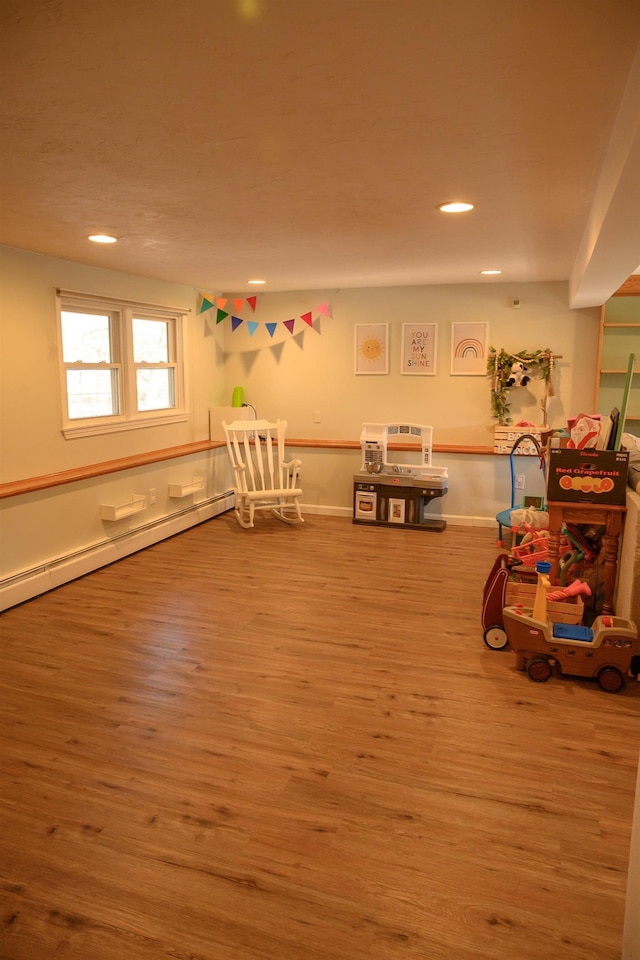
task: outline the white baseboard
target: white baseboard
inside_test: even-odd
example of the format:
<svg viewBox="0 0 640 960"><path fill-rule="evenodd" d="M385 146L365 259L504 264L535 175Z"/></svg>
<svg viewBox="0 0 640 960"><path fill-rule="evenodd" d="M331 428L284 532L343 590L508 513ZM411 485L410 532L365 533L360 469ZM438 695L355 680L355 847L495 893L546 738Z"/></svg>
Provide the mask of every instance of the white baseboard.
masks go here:
<svg viewBox="0 0 640 960"><path fill-rule="evenodd" d="M452 526L497 527L497 523L495 517L466 516L441 514L441 516L434 514L433 519L442 519ZM301 504L302 514L346 517L344 518L353 519L353 509L349 507L328 506L309 504Z"/></svg>
<svg viewBox="0 0 640 960"><path fill-rule="evenodd" d="M342 517L350 519L353 517L353 509L350 507L344 507L309 504L301 504L301 510L303 514L325 516L333 516Z"/></svg>
<svg viewBox="0 0 640 960"><path fill-rule="evenodd" d="M53 558L29 570L22 571L0 583L0 611L21 603L122 558L216 516L232 508L234 503L233 494L228 492L220 496L197 504L180 512L153 522L109 540L90 545L69 555Z"/></svg>

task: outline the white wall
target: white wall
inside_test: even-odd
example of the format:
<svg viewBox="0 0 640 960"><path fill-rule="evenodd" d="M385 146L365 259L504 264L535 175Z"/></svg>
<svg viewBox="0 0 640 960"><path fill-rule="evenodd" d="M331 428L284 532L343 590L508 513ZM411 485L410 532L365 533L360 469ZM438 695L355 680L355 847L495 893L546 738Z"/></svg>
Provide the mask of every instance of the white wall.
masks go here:
<svg viewBox="0 0 640 960"><path fill-rule="evenodd" d="M485 445L493 443L489 380L485 376L463 377L450 375L451 322L487 321L491 346L513 351L549 348L561 357L554 379L557 395L548 408L551 425L564 425L567 416L590 411L593 403L599 309L572 311L567 308L567 292L565 283L511 284L493 283L469 285L317 291L259 296L254 320L278 322L297 317L326 300L332 307L332 318L319 317L311 330L299 319L292 337L280 322L273 339L262 325L250 336L245 324L225 335L225 378L229 392L234 384L243 385L245 401L252 403L262 417L287 419L291 437L359 439L362 422L405 420L434 425L434 443ZM421 377L400 375L400 343L402 323L429 322L438 324L437 375ZM355 376L354 371L354 325L358 323L390 323L390 374L386 376ZM541 423L539 403L543 393L541 381L512 392L514 416ZM511 307L513 297L521 300L520 310ZM320 411L321 423L314 423L313 411Z"/></svg>
<svg viewBox="0 0 640 960"><path fill-rule="evenodd" d="M221 330L210 333L202 317L197 315L196 292L189 287L120 274L67 261L0 247L0 482L22 479L190 442L208 437L208 407L219 401L224 387L221 347L224 334ZM175 306L191 312L187 319L187 359L190 393L191 419L185 423L86 438L64 439L60 427L60 399L54 294L56 288Z"/></svg>
<svg viewBox="0 0 640 960"><path fill-rule="evenodd" d="M225 386L222 359L223 330L210 331L203 318L197 315L197 295L193 288L135 277L6 248L0 248L0 482L26 479L208 438L208 409L221 401ZM136 549L216 513L230 504L217 500L232 485L224 451L215 451L163 462L0 500L0 609ZM81 292L176 306L190 312L186 320L190 418L182 423L86 438L65 439L60 428L61 420L54 295L57 287ZM132 517L110 523L100 518L100 504L121 504L137 494L148 496L150 488L156 490L156 502ZM203 492L178 500L169 496L169 483L188 483L195 475L206 478Z"/></svg>
<svg viewBox="0 0 640 960"><path fill-rule="evenodd" d="M259 416L287 419L290 438L359 440L362 423L402 420L434 425L434 444L492 446L495 421L491 418L490 383L486 376L463 377L450 375L451 324L455 321L487 321L491 347L515 351L549 348L560 357L554 376L556 396L549 402L548 419L551 426L564 426L568 416L592 410L599 320L599 309L568 310L565 283L521 284L489 283L472 285L313 291L259 296L255 318L261 324L252 337L244 323L233 334L229 325L225 337L225 380L230 400L233 385L243 386L245 401L254 405ZM434 463L449 468L449 491L443 499L431 501L430 515L489 521L511 502L511 483L508 457L435 454ZM352 505L352 479L361 462L359 453L301 450L294 452L302 459L304 499L307 504L331 505L347 515ZM405 376L400 374L400 348L402 323L429 322L438 324L437 376ZM390 327L390 374L377 376L357 376L354 372L354 326L358 323L388 323ZM511 392L513 417L541 424L542 381ZM526 476L525 494L544 495L544 480L534 459L522 458L517 470ZM331 305L332 318L316 314L313 330L299 319L291 336L281 321L300 316L325 301ZM272 339L262 323L279 323ZM513 310L512 299L520 299L521 309ZM318 410L321 423L314 422Z"/></svg>
<svg viewBox="0 0 640 960"><path fill-rule="evenodd" d="M251 338L245 324L232 334L229 319L217 325L213 313L198 314L198 292L189 288L0 247L0 482L25 479L207 438L209 407L230 403L233 386L240 385L259 416L288 419L290 438L359 440L362 422L405 420L433 425L435 444L491 445L493 429L488 378L449 376L451 322L478 319L489 323L491 346L515 351L545 348L562 355L555 378L557 395L549 407L551 425L562 425L568 415L591 410L599 310L569 311L564 283L517 285L491 283L452 287L386 288L259 295L256 313L242 315L261 324ZM214 451L0 500L0 587L14 603L30 595L26 580L54 586L60 570L87 572L93 562L109 561L230 506L224 495L231 485L225 451ZM177 306L187 311L190 419L183 423L91 438L64 439L61 428L54 292L56 288ZM489 523L511 501L508 458L436 454L433 461L449 468L449 494L431 504L431 515ZM304 501L309 512L351 515L353 474L361 467L359 450L301 449L290 451L303 461ZM438 356L436 377L400 376L400 327L405 321L438 323ZM357 377L354 373L354 324L379 322L390 324L390 375ZM154 488L157 502L131 518L113 523L100 520L99 504L124 502ZM513 414L540 423L538 406L542 384L513 393ZM183 502L168 497L168 483L188 482L193 475L206 477L202 493ZM281 323L313 309L324 300L331 305L332 317L316 316L312 330L299 319L292 337ZM541 493L541 477L535 462L526 459L519 470L528 476L526 492ZM269 337L264 323L277 322L275 337ZM520 311L511 308L513 297L521 299Z"/></svg>

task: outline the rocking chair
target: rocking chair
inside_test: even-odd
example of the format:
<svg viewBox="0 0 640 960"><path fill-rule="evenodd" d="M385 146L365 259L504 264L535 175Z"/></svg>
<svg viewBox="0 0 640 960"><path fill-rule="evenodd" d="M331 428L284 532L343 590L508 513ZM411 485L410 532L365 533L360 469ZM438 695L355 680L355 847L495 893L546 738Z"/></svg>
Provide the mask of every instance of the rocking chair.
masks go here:
<svg viewBox="0 0 640 960"><path fill-rule="evenodd" d="M245 528L253 528L255 511L269 510L279 519L288 523L303 523L299 502L302 492L298 484L301 461L296 459L289 461L284 461L286 421L269 422L265 420L245 420L228 423L222 422L229 456L234 473L235 513L240 525Z"/></svg>

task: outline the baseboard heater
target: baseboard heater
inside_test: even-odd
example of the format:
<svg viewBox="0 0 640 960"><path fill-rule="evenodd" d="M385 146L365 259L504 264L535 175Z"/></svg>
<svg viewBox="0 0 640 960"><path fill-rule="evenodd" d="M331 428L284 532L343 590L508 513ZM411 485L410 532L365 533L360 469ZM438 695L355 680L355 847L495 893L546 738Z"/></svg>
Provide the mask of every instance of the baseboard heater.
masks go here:
<svg viewBox="0 0 640 960"><path fill-rule="evenodd" d="M109 564L225 512L234 506L234 496L231 490L216 496L108 539L103 540L21 571L0 581L0 611L33 598L70 581Z"/></svg>

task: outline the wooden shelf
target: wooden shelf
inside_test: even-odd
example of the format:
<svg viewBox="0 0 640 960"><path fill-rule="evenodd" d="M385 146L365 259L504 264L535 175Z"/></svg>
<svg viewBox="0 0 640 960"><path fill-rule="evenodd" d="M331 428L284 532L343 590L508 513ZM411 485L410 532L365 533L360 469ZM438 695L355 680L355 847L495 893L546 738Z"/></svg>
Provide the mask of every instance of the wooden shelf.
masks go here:
<svg viewBox="0 0 640 960"><path fill-rule="evenodd" d="M623 285L602 307L600 313L600 323L595 380L594 412L607 416L614 407L622 408L626 387L628 368L627 360L630 355L640 356L640 284L636 282ZM640 422L640 415L629 412L629 406L638 410L638 385L640 381L632 377L625 422Z"/></svg>

